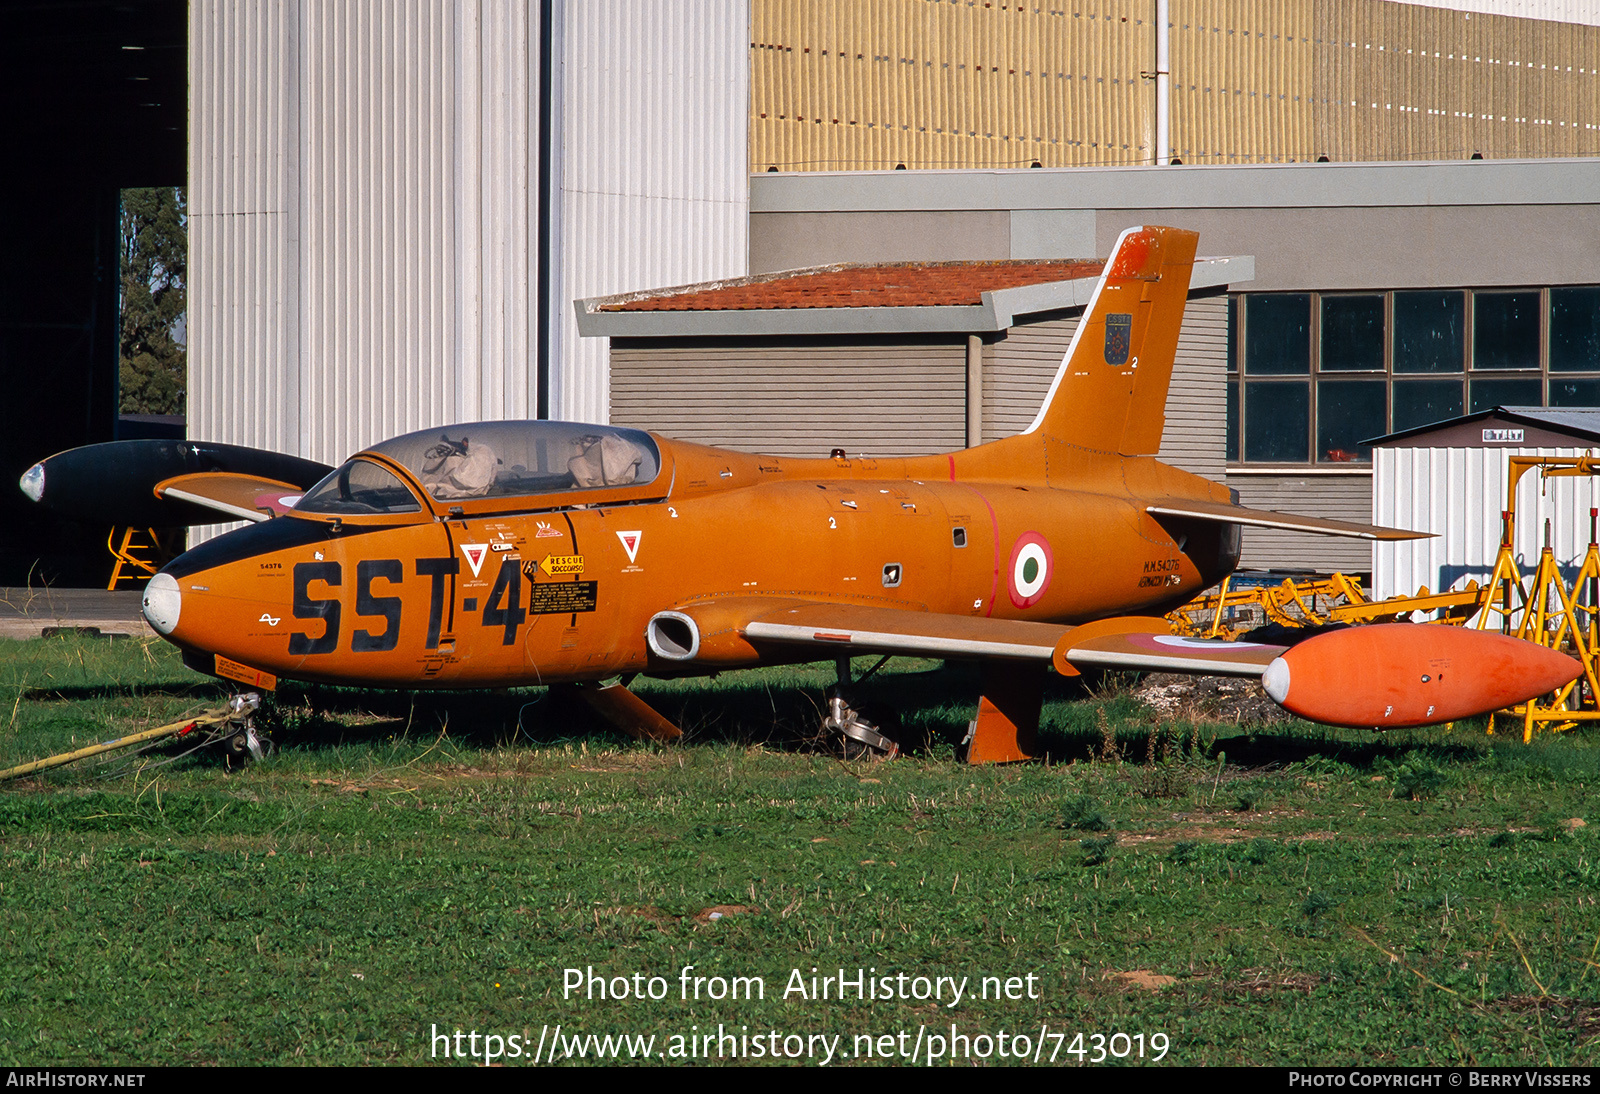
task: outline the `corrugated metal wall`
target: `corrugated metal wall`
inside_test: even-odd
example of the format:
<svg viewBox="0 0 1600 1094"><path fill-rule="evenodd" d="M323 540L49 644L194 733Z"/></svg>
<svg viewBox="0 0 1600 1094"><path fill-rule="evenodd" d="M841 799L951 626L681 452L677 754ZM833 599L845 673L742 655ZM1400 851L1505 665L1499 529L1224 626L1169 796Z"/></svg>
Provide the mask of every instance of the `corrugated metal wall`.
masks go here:
<svg viewBox="0 0 1600 1094"><path fill-rule="evenodd" d="M1365 524L1372 521L1372 486L1370 473L1364 471L1324 474L1287 471L1280 473L1228 474L1226 484L1239 492L1241 505ZM1370 541L1246 527L1242 531L1241 568L1270 568L1282 566L1326 572L1337 571L1367 573L1373 568Z"/></svg>
<svg viewBox="0 0 1600 1094"><path fill-rule="evenodd" d="M454 420L530 415L538 252L532 223L537 165L537 27L515 0L361 1L341 4L193 5L191 71L191 435L293 452L330 462L385 436Z"/></svg>
<svg viewBox="0 0 1600 1094"><path fill-rule="evenodd" d="M875 339L617 340L612 346L612 421L686 440L775 455L825 457L832 447L875 456L934 454L964 448L966 379L965 337L908 340Z"/></svg>
<svg viewBox="0 0 1600 1094"><path fill-rule="evenodd" d="M1313 102L1314 10L1324 0L1179 0L1171 5L1172 154L1186 163L1303 162L1314 158L1315 111Z"/></svg>
<svg viewBox="0 0 1600 1094"><path fill-rule="evenodd" d="M824 455L832 446L873 455L933 454L965 448L966 394L966 341L964 336L904 338L623 339L612 343L611 420L688 440L780 455ZM1191 300L1180 339L1160 458L1188 470L1220 480L1224 467L1226 296ZM984 348L984 440L1020 433L1033 420L1069 345L1078 318L1069 316L1016 326Z"/></svg>
<svg viewBox="0 0 1600 1094"><path fill-rule="evenodd" d="M1434 591L1460 586L1470 579L1484 584L1493 571L1501 535L1501 514L1506 496L1508 455L1578 456L1589 451L1575 448L1395 448L1374 449L1373 519L1376 523L1438 533L1436 538L1398 543L1379 543L1374 550L1373 596L1381 597L1414 593L1422 585ZM1545 519L1552 520L1552 551L1570 581L1583 560L1589 540L1589 508L1600 504L1600 480L1573 477L1545 479L1530 471L1518 484L1515 554L1525 576L1536 567L1543 544Z"/></svg>
<svg viewBox="0 0 1600 1094"><path fill-rule="evenodd" d="M300 9L299 0L282 0L241 8L197 3L191 6L189 233L187 338L189 435L309 455L302 443L300 265L294 248L301 235L299 171L300 117L298 108Z"/></svg>
<svg viewBox="0 0 1600 1094"><path fill-rule="evenodd" d="M1173 377L1166 407L1166 421L1159 455L1162 461L1214 480L1222 481L1226 466L1226 396L1228 296L1220 291L1215 295L1190 298L1186 307L1175 359Z"/></svg>
<svg viewBox="0 0 1600 1094"><path fill-rule="evenodd" d="M1225 471L1226 410L1227 296L1192 297L1185 311L1168 398L1160 458L1177 467L1220 481ZM985 347L984 374L984 438L988 440L1020 433L1032 422L1064 357L1077 324L1076 316L1014 326L1002 339Z"/></svg>
<svg viewBox="0 0 1600 1094"><path fill-rule="evenodd" d="M451 421L535 415L540 278L539 161L540 7L515 0L270 0L249 4L197 0L191 7L190 435L281 450L331 462L384 436ZM697 0L668 8L608 0L556 0L554 147L549 313L553 408L556 415L602 421L607 410L604 341L576 337L574 297L744 274L746 264L748 24L746 0Z"/></svg>
<svg viewBox="0 0 1600 1094"><path fill-rule="evenodd" d="M1492 159L1600 155L1600 27L1370 0L1317 0L1317 147L1334 160L1465 159L1475 152Z"/></svg>
<svg viewBox="0 0 1600 1094"><path fill-rule="evenodd" d="M1048 9L960 0L752 0L750 160L754 169L826 170L1002 166L1138 164L1154 161L1154 0L1103 0ZM1600 28L1587 22L1553 22L1569 14L1565 3L1520 4L1517 17L1374 0L1182 0L1171 7L1172 137L1174 154L1187 163L1303 162L1324 154L1335 160L1551 156L1600 155Z"/></svg>
<svg viewBox="0 0 1600 1094"><path fill-rule="evenodd" d="M1600 26L1600 10L1592 0L1399 0L1400 3L1534 19L1559 21Z"/></svg>
<svg viewBox="0 0 1600 1094"><path fill-rule="evenodd" d="M606 339L578 337L573 299L743 276L747 271L748 234L749 0L699 0L673 4L638 3L634 0L569 0L558 50L563 62L559 179L561 210L556 241L561 259L559 299L552 301L553 353L564 365L552 378L552 417L603 422L608 409Z"/></svg>
<svg viewBox="0 0 1600 1094"><path fill-rule="evenodd" d="M750 67L752 72L751 161L752 169L815 170L927 167L1123 164L1148 162L1153 138L1154 85L1140 74L1154 65L1153 6L1148 0L1108 0L1050 8L959 0L752 0Z"/></svg>
<svg viewBox="0 0 1600 1094"><path fill-rule="evenodd" d="M1063 361L1079 321L1078 314L1065 317L1013 326L1000 340L984 345L983 378L983 439L987 441L1017 434L1026 429L1036 416L1052 381Z"/></svg>

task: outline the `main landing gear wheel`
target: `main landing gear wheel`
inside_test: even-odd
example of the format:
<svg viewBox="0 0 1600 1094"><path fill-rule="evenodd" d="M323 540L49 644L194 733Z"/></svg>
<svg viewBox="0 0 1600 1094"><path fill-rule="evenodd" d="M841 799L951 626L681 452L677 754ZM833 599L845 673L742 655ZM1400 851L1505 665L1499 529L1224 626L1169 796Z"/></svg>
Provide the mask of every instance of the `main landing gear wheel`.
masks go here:
<svg viewBox="0 0 1600 1094"><path fill-rule="evenodd" d="M873 757L891 759L899 756L901 751L898 743L886 730L893 731L897 726L884 724L894 719L891 712L886 718L882 712L872 711L873 717L850 706L837 687L828 693L828 712L823 721L824 730L830 734L837 734L844 759L859 759Z"/></svg>
<svg viewBox="0 0 1600 1094"><path fill-rule="evenodd" d="M900 718L894 710L880 705L853 706L846 689L851 685L851 661L846 655L837 659L838 684L827 691L827 712L823 719L823 731L831 738L837 735L839 750L846 760L870 758L892 759L902 754L904 737ZM863 683L878 671L890 658L885 655L855 683Z"/></svg>

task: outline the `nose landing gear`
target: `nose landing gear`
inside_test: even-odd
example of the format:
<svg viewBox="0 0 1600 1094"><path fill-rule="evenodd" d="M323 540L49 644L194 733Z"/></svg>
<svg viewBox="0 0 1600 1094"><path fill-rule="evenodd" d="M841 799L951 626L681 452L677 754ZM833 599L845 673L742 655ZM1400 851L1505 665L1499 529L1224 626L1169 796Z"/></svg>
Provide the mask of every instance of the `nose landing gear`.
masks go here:
<svg viewBox="0 0 1600 1094"><path fill-rule="evenodd" d="M222 742L225 759L230 768L249 759L264 761L272 752L274 747L270 739L256 731L253 716L260 704L260 697L256 692L231 695L228 701L229 717L226 734Z"/></svg>

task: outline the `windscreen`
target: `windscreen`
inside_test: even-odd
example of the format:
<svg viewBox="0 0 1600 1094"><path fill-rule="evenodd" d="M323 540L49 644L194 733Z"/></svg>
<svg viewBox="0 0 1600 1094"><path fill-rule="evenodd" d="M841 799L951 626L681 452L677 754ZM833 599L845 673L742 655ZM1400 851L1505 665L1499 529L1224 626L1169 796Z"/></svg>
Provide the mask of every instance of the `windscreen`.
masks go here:
<svg viewBox="0 0 1600 1094"><path fill-rule="evenodd" d="M422 506L410 489L393 473L374 463L359 458L348 461L309 490L295 506L296 511L345 515L387 514L420 512Z"/></svg>

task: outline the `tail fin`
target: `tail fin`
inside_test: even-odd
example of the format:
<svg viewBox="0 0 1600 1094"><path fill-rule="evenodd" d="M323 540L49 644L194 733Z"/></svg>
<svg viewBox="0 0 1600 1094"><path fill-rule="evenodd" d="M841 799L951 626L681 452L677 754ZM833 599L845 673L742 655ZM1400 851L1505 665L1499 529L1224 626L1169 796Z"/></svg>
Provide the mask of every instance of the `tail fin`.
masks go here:
<svg viewBox="0 0 1600 1094"><path fill-rule="evenodd" d="M1155 455L1161 443L1167 397L1198 237L1198 233L1167 227L1128 228L1121 236L1035 420L1025 432L1058 437L1085 448L1128 455Z"/></svg>

